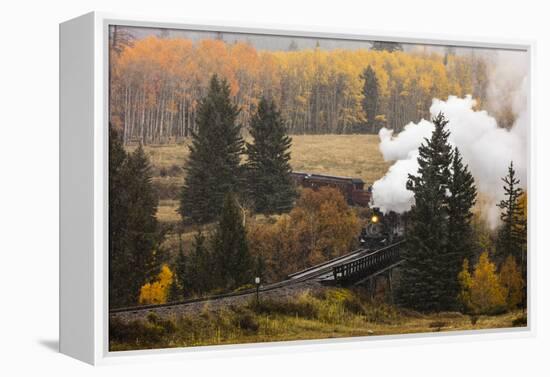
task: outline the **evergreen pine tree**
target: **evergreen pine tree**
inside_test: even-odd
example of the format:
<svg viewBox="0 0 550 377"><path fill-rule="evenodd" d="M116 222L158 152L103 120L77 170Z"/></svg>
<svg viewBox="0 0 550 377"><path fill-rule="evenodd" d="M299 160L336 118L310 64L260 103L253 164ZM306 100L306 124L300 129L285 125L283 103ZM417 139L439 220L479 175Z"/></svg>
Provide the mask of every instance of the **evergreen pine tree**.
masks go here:
<svg viewBox="0 0 550 377"><path fill-rule="evenodd" d="M189 148L189 157L185 167L186 173L185 182L181 191L179 212L183 218L188 218L195 222L200 224L212 221L220 214L225 193L230 192L240 192L242 177L240 158L244 143L240 133L240 126L235 122L239 112L238 108L231 102L229 85L225 79L219 80L217 75L213 75L209 85L208 93L200 102L197 109L197 131L192 134L192 143Z"/></svg>
<svg viewBox="0 0 550 377"><path fill-rule="evenodd" d="M524 193L521 187L519 187L520 180L516 176L516 172L511 161L508 171L508 175L501 180L506 184L503 186L505 197L497 206L502 210L500 217L502 224L498 232L497 247L497 252L499 259L504 260L508 255L512 255L515 259L521 263L523 272L525 278L526 270L526 258L527 232L527 226L525 213L525 209L520 199Z"/></svg>
<svg viewBox="0 0 550 377"><path fill-rule="evenodd" d="M400 43L396 42L384 41L374 41L372 44L371 49L377 51L389 51L387 52L403 51L403 47Z"/></svg>
<svg viewBox="0 0 550 377"><path fill-rule="evenodd" d="M473 255L474 245L471 223L473 214L472 209L476 201L477 192L474 179L469 170L467 165L463 165L461 154L456 146L453 153L451 165L451 174L448 189L449 189L447 198L448 206L448 224L447 255L445 259L448 264L445 273L447 292L445 299L447 302L446 306L451 307L459 291L459 284L456 278L459 272L464 259L472 260Z"/></svg>
<svg viewBox="0 0 550 377"><path fill-rule="evenodd" d="M378 109L379 101L379 84L375 72L370 65L364 71L361 77L364 80L363 91L364 98L362 102L363 110L365 111L367 118L367 125L369 128L371 133L376 133L376 126L375 122Z"/></svg>
<svg viewBox="0 0 550 377"><path fill-rule="evenodd" d="M213 281L214 281L216 288L227 289L233 289L251 282L254 266L253 260L249 252L246 236L246 231L243 222L243 212L237 200L236 195L232 193L228 193L224 199L223 210L212 240L212 264L214 271Z"/></svg>
<svg viewBox="0 0 550 377"><path fill-rule="evenodd" d="M257 112L253 115L250 125L250 133L253 139L253 143L246 143L246 151L248 158L246 165L248 192L254 201L255 211L262 213L274 213L289 210L292 206L296 196L296 192L291 178L290 151L292 140L286 133L282 118L273 101L262 98L259 103Z"/></svg>
<svg viewBox="0 0 550 377"><path fill-rule="evenodd" d="M188 289L187 278L187 258L184 252L180 232L179 237L179 245L178 252L173 269L172 270L175 275L173 282L170 287L170 292L169 296L171 302L183 300L186 290Z"/></svg>
<svg viewBox="0 0 550 377"><path fill-rule="evenodd" d="M126 260L127 266L127 273L124 282L128 290L128 295L132 303L137 302L141 286L158 274L162 260L160 256L160 236L157 227L156 213L158 204L158 197L152 183L152 171L151 166L141 144L128 158L125 184L127 189L129 203L128 207L127 228L127 247L130 252L130 257Z"/></svg>
<svg viewBox="0 0 550 377"><path fill-rule="evenodd" d="M414 193L415 203L411 210L407 235L407 246L405 252L406 261L403 268L398 295L402 304L415 309L430 311L444 310L447 279L442 278L446 271L446 265L445 258L448 235L447 220L448 216L447 193L451 173L449 169L452 159L452 150L447 140L450 133L445 129L447 122L441 113L433 119L435 128L430 139L425 141L419 148L419 155L418 159L419 169L417 175L410 175L406 187Z"/></svg>
<svg viewBox="0 0 550 377"><path fill-rule="evenodd" d="M152 174L149 162L141 145L131 154L125 153L119 133L111 126L109 141L109 298L111 307L118 307L126 305L135 305L138 301L141 286L158 273L159 267L160 237L157 228L156 212L158 200L151 181Z"/></svg>
<svg viewBox="0 0 550 377"><path fill-rule="evenodd" d="M192 294L198 296L204 295L211 287L212 272L210 268L210 263L208 251L205 244L206 240L200 228L194 239L193 248L189 256L186 272L187 278L186 277L187 286L186 295L190 295Z"/></svg>
<svg viewBox="0 0 550 377"><path fill-rule="evenodd" d="M126 165L128 156L123 147L121 137L114 127L110 124L109 131L109 241L109 301L111 307L121 306L129 302L126 296L124 277L127 265L127 260L130 254L126 246L128 208L129 204L125 181L127 172Z"/></svg>

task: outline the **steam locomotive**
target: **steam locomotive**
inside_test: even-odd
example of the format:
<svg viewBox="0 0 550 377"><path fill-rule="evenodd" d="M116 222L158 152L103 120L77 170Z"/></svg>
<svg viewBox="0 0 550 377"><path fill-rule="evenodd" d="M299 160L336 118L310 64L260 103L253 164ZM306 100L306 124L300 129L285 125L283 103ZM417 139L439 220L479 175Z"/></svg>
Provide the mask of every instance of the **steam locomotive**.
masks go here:
<svg viewBox="0 0 550 377"><path fill-rule="evenodd" d="M398 241L404 237L405 226L403 216L391 211L385 214L377 207L372 207L369 219L365 227L363 227L359 238L360 247L369 248L376 248L391 244Z"/></svg>

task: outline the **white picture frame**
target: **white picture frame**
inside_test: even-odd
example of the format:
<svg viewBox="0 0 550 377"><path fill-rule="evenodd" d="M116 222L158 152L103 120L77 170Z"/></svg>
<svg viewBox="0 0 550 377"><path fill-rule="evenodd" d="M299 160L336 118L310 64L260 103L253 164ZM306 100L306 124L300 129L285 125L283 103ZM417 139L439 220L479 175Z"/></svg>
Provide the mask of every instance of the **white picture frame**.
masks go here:
<svg viewBox="0 0 550 377"><path fill-rule="evenodd" d="M91 364L105 364L149 359L196 358L220 356L262 354L272 352L291 352L295 350L344 349L351 347L376 347L397 344L477 340L483 338L495 339L534 336L536 327L536 308L533 264L536 256L533 227L529 227L528 278L528 328L466 331L446 333L417 334L285 342L118 352L108 352L108 251L107 244L108 216L108 131L108 25L120 25L293 36L355 40L373 40L502 49L522 50L528 52L530 65L529 76L530 83L528 103L530 116L533 112L533 57L535 46L533 41L500 40L480 38L451 38L434 34L373 32L361 30L321 30L317 28L274 25L260 25L223 22L202 22L187 20L165 19L93 12L60 24L60 352ZM535 125L530 121L529 138L529 221L534 222L537 198L534 170Z"/></svg>

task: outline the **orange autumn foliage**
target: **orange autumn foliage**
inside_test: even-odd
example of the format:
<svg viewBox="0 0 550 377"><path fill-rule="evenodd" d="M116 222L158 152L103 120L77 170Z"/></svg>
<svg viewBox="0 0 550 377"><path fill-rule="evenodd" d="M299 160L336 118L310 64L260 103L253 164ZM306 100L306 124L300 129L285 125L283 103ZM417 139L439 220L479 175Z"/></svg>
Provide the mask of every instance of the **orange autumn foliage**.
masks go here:
<svg viewBox="0 0 550 377"><path fill-rule="evenodd" d="M487 81L485 63L481 58L419 52L392 52L363 49L338 49L328 50L313 48L294 51L259 50L245 41L229 43L216 39L204 39L197 42L182 38L161 38L150 36L136 41L113 56L111 63L111 121L124 132L124 141L142 139L146 142L162 143L186 137L195 127L195 113L198 102L204 95L211 76L217 73L229 82L234 102L240 107L239 123L246 125L257 104L258 99L263 95L274 99L286 121L289 133L347 133L352 131L354 126L365 122L365 115L361 103L363 99L363 70L370 65L378 78L380 98L378 119L381 124L400 130L406 123L427 117L432 98L446 98L450 95L462 96L471 94L482 102Z"/></svg>
<svg viewBox="0 0 550 377"><path fill-rule="evenodd" d="M339 190L325 187L318 190L304 189L293 210L288 214L283 215L270 224L257 224L253 223L248 225L248 234L249 246L253 255L262 255L265 259L271 276L265 277L270 281L277 281L284 277L288 274L302 269L348 252L355 247L360 229L360 223L355 213L348 205Z"/></svg>

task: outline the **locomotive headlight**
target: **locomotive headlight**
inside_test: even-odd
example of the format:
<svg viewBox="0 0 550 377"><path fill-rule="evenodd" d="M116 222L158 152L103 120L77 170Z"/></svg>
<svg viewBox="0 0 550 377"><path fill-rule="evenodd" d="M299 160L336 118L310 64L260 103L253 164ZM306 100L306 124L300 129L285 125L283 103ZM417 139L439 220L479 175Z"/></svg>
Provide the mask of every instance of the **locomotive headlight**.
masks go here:
<svg viewBox="0 0 550 377"><path fill-rule="evenodd" d="M371 218L371 222L373 223L377 223L379 220L378 216L377 215L373 215Z"/></svg>

